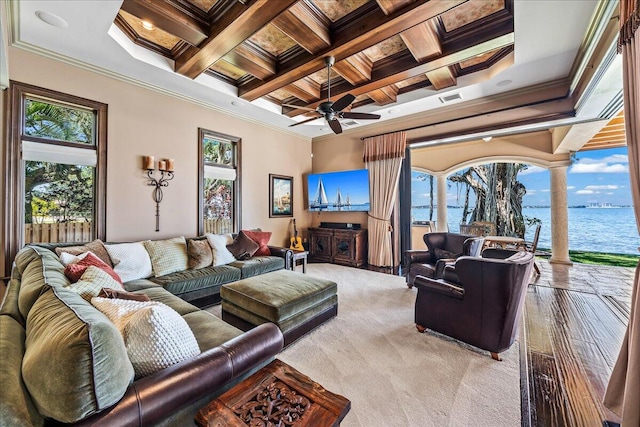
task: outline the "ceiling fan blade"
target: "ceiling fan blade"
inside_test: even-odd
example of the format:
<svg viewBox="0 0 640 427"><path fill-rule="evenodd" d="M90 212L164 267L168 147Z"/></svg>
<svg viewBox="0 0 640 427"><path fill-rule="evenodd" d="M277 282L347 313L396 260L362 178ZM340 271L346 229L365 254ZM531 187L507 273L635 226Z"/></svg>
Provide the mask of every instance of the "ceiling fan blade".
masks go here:
<svg viewBox="0 0 640 427"><path fill-rule="evenodd" d="M381 116L377 114L364 113L352 112L344 112L340 114L341 119L342 118L359 119L369 120L367 119L380 119Z"/></svg>
<svg viewBox="0 0 640 427"><path fill-rule="evenodd" d="M334 120L328 120L328 123L331 128L335 134L339 134L342 133L342 127L340 123L337 119L332 119Z"/></svg>
<svg viewBox="0 0 640 427"><path fill-rule="evenodd" d="M316 117L305 120L289 125L289 127L291 127L303 124L316 120L320 118L320 116Z"/></svg>
<svg viewBox="0 0 640 427"><path fill-rule="evenodd" d="M352 94L347 94L332 104L332 108L335 112L340 111L345 108L349 105L355 100L355 96L351 95Z"/></svg>
<svg viewBox="0 0 640 427"><path fill-rule="evenodd" d="M281 104L282 107L288 107L292 108L305 110L312 111L316 111L316 109L312 108L305 107L292 104Z"/></svg>

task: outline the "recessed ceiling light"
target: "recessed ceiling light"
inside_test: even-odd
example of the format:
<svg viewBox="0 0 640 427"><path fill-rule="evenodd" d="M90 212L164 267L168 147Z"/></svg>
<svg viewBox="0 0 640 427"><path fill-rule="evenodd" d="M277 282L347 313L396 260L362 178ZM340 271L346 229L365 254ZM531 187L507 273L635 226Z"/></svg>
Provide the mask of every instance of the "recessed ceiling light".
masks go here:
<svg viewBox="0 0 640 427"><path fill-rule="evenodd" d="M40 20L52 26L60 28L68 28L68 23L64 19L58 16L44 11L39 10L34 13Z"/></svg>
<svg viewBox="0 0 640 427"><path fill-rule="evenodd" d="M492 137L490 136L486 137L484 137L481 139L485 142L488 142L492 140Z"/></svg>
<svg viewBox="0 0 640 427"><path fill-rule="evenodd" d="M496 86L501 87L507 86L511 84L512 82L512 80L506 79L508 80L503 80L497 83Z"/></svg>
<svg viewBox="0 0 640 427"><path fill-rule="evenodd" d="M149 21L142 20L141 23L142 27L146 29L147 30L153 30L154 27L152 23L148 22Z"/></svg>

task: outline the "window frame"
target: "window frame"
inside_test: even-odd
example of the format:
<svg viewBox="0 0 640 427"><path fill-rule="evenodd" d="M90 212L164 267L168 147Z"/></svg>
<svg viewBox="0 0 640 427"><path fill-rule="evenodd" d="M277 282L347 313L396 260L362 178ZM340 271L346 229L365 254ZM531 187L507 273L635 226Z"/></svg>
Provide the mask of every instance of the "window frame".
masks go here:
<svg viewBox="0 0 640 427"><path fill-rule="evenodd" d="M231 166L220 164L210 166L224 168L233 168L236 172L236 178L233 190L234 205L232 221L232 228L234 233L238 233L241 228L241 207L242 203L241 194L241 138L218 132L198 127L198 207L197 212L198 218L197 222L198 226L197 235L204 235L204 172L205 168L204 155L204 146L203 142L206 135L232 142L234 148L235 166Z"/></svg>
<svg viewBox="0 0 640 427"><path fill-rule="evenodd" d="M5 251L5 271L10 271L12 262L24 241L24 199L25 179L24 172L25 162L22 158L21 151L22 141L27 141L94 150L97 157L94 182L94 203L93 238L106 240L106 197L107 175L107 120L108 108L107 104L68 94L11 80L8 95L10 102L7 118L7 128L5 158L6 179L5 184L5 219L4 223ZM96 117L95 135L93 144L82 144L46 138L24 135L25 123L25 99L31 97L65 105L93 110Z"/></svg>

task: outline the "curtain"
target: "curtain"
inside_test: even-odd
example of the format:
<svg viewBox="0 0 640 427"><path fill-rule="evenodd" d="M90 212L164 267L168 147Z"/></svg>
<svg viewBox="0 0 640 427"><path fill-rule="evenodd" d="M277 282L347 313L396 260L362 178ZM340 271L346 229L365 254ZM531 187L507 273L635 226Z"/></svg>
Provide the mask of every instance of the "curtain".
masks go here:
<svg viewBox="0 0 640 427"><path fill-rule="evenodd" d="M398 182L406 145L406 132L397 132L364 139L364 152L363 156L366 167L369 171L370 191L370 209L368 219L368 261L370 265L384 267L393 266L391 233L392 229L390 221L398 192Z"/></svg>
<svg viewBox="0 0 640 427"><path fill-rule="evenodd" d="M639 0L620 0L620 20L621 26L618 47L623 56L623 82L625 126L629 160L629 172L637 226L640 232L640 38L634 38L640 25ZM624 340L605 393L604 404L622 418L622 427L640 427L640 311L640 262L636 269L635 279L632 294L630 318Z"/></svg>

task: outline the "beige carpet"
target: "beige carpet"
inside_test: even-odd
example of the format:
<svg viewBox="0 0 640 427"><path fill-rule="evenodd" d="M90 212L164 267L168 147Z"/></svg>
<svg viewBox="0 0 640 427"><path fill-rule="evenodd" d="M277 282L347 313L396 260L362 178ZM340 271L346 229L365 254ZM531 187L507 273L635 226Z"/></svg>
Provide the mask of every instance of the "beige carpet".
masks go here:
<svg viewBox="0 0 640 427"><path fill-rule="evenodd" d="M339 315L299 340L281 353L278 357L333 392L340 394L351 400L351 408L341 426L401 426L520 426L520 395L518 342L502 355L503 362L492 361L489 354L440 335L428 332L420 335L412 321L416 289L407 289L403 278L380 273L328 264L309 264L307 274L332 280L338 283ZM219 315L219 305L211 311Z"/></svg>

